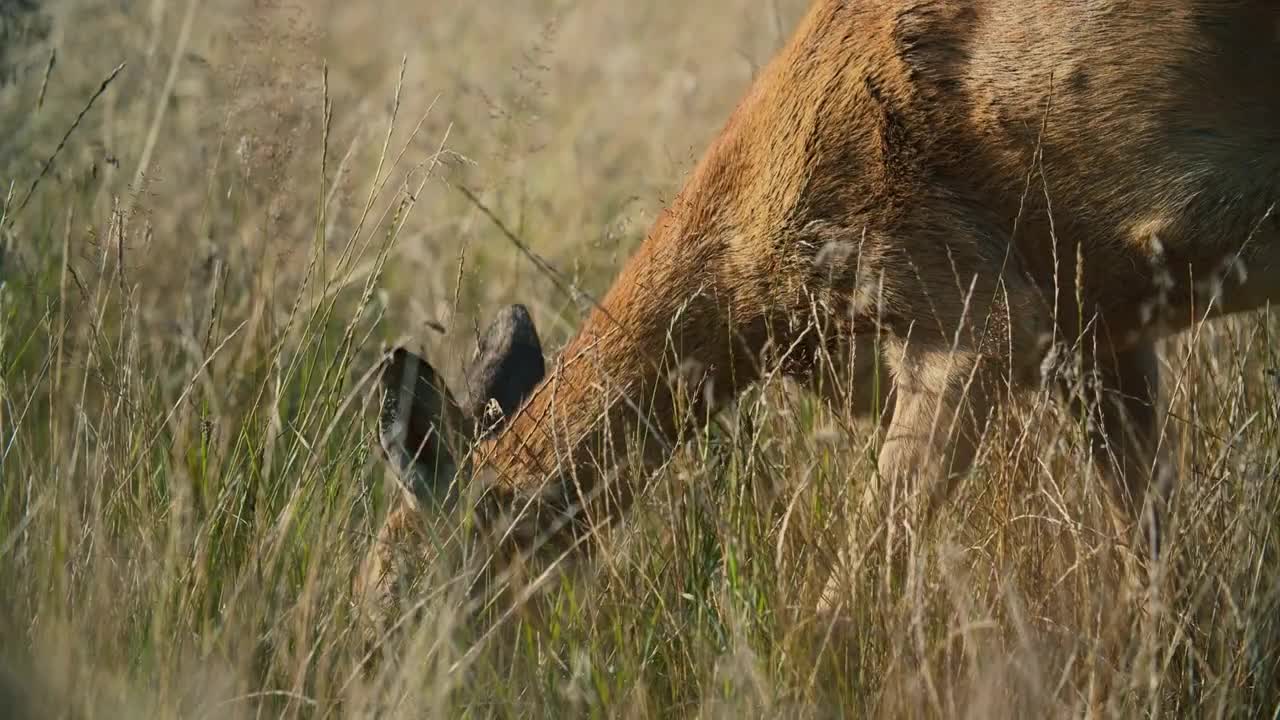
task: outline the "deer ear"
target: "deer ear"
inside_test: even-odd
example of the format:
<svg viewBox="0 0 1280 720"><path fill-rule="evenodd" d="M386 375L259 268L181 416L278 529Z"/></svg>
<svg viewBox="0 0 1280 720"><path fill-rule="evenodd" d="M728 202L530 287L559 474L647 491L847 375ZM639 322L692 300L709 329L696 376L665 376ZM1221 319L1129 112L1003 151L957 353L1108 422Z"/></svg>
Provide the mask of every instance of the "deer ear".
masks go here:
<svg viewBox="0 0 1280 720"><path fill-rule="evenodd" d="M456 481L459 465L470 439L471 423L467 421L440 375L426 360L401 347L392 348L383 363L380 379L383 392L379 423L379 441L385 456L405 488L421 505L448 505L456 496Z"/></svg>
<svg viewBox="0 0 1280 720"><path fill-rule="evenodd" d="M480 340L479 346L465 374L467 393L464 407L465 413L476 421L481 436L497 432L518 409L545 375L545 364L538 334L527 308L519 303L504 308L497 314Z"/></svg>

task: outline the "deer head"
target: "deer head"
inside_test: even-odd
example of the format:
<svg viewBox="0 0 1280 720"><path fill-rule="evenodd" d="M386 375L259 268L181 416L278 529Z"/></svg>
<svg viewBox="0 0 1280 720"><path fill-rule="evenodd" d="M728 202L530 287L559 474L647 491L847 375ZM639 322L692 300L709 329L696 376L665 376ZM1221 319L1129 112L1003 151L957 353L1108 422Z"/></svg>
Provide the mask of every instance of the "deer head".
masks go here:
<svg viewBox="0 0 1280 720"><path fill-rule="evenodd" d="M381 396L377 443L403 491L401 501L394 505L354 579L354 590L375 635L382 629L386 619L397 611L406 591L420 576L431 546L426 529L435 520L451 521L471 475L469 450L476 442L499 432L546 373L541 344L528 310L519 304L502 308L483 335L464 373L465 385L461 404L429 361L400 346L390 350L381 364L378 392Z"/></svg>
<svg viewBox="0 0 1280 720"><path fill-rule="evenodd" d="M421 507L450 508L458 498L460 476L465 474L467 451L472 442L499 432L546 373L540 340L529 313L523 305L515 304L501 310L486 330L464 374L465 387L460 404L430 362L402 347L392 348L380 373L382 399L379 422L379 447L409 496Z"/></svg>

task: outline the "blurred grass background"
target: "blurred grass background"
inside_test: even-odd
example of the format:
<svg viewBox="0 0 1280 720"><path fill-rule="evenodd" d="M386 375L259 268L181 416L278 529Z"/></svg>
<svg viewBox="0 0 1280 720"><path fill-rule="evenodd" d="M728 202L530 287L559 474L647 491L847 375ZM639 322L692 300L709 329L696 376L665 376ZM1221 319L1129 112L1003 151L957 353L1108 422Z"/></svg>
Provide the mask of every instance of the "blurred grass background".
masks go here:
<svg viewBox="0 0 1280 720"><path fill-rule="evenodd" d="M852 601L848 636L815 626L814 601L838 544L873 533L876 518L854 515L859 490L874 467L872 427L846 422L799 389L776 381L748 394L664 469L588 571L566 576L494 628L461 624L447 600L427 594L406 643L365 673L347 585L392 495L375 453L364 380L383 342L409 342L455 379L485 321L504 303L528 304L551 353L578 327L587 307L559 291L456 186L470 188L525 244L598 296L804 8L802 0L604 3L467 1L342 3L331 0L0 0L0 626L0 712L19 717L1067 717L1280 717L1280 432L1274 319L1264 313L1202 328L1166 344L1167 438L1180 480L1169 560L1150 580L1132 571L1073 421L1045 397L1032 400L996 429L947 516L922 539L911 584L888 588L873 558ZM77 116L119 64L125 63L68 136Z"/></svg>

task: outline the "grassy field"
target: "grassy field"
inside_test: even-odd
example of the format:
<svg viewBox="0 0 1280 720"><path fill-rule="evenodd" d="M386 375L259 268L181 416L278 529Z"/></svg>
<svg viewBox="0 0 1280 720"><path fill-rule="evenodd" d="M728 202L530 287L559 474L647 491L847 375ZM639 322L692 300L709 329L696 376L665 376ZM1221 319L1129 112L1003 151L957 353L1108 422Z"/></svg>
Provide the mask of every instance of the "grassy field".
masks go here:
<svg viewBox="0 0 1280 720"><path fill-rule="evenodd" d="M514 615L463 622L446 598L425 594L422 619L366 670L348 583L391 499L392 486L375 452L367 375L384 343L409 342L456 380L481 326L505 303L527 304L551 353L573 333L587 307L559 291L457 187L468 187L523 241L592 294L601 293L761 65L788 35L803 0L597 3L554 0L344 3L333 0L156 0L146 3L51 0L30 25L25 3L1 3L0 150L0 715L18 717L1080 717L1280 717L1280 395L1275 318L1261 313L1201 328L1164 346L1167 449L1180 480L1166 562L1140 574L1110 519L1079 429L1057 404L1033 397L995 430L947 513L920 541L909 583L887 583L878 562L864 568L845 633L819 626L813 607L838 544L871 535L876 517L857 517L855 500L874 467L874 428L848 423L798 388L772 381L746 395L663 469L593 564L563 575Z"/></svg>

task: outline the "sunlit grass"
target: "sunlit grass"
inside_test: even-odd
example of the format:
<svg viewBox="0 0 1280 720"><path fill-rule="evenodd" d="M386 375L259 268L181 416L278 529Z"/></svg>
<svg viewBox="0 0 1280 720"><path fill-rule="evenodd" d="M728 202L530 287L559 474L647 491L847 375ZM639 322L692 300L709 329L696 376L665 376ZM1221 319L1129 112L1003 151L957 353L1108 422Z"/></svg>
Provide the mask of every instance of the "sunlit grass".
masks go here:
<svg viewBox="0 0 1280 720"><path fill-rule="evenodd" d="M1033 396L985 441L978 467L941 521L924 535L908 582L888 582L881 559L868 558L842 627L829 627L813 610L838 546L865 544L881 517L856 513L874 467L875 427L846 421L802 389L775 380L745 395L665 466L592 562L556 578L515 614L488 613L467 624L450 598L427 591L404 637L368 652L353 612L350 581L394 495L373 447L367 376L385 342L409 341L456 378L476 330L504 302L528 303L551 351L573 331L584 310L525 260L453 185L473 187L518 235L585 289L600 293L663 202L802 2L762 8L729 0L686 11L720 19L700 37L668 2L609 9L457 3L433 10L413 29L389 13L285 3L249 23L203 6L172 1L131 12L90 1L56 4L58 61L44 91L47 45L32 46L30 70L0 91L3 217L0 234L0 708L28 717L504 717L1081 716L1091 704L1116 717L1275 717L1280 710L1280 411L1274 318L1264 313L1202 328L1164 347L1169 449L1180 479L1167 563L1141 575L1112 523L1075 423L1058 405ZM128 63L76 130L24 207L19 204L77 115L118 62ZM695 39L722 64L690 60Z"/></svg>

